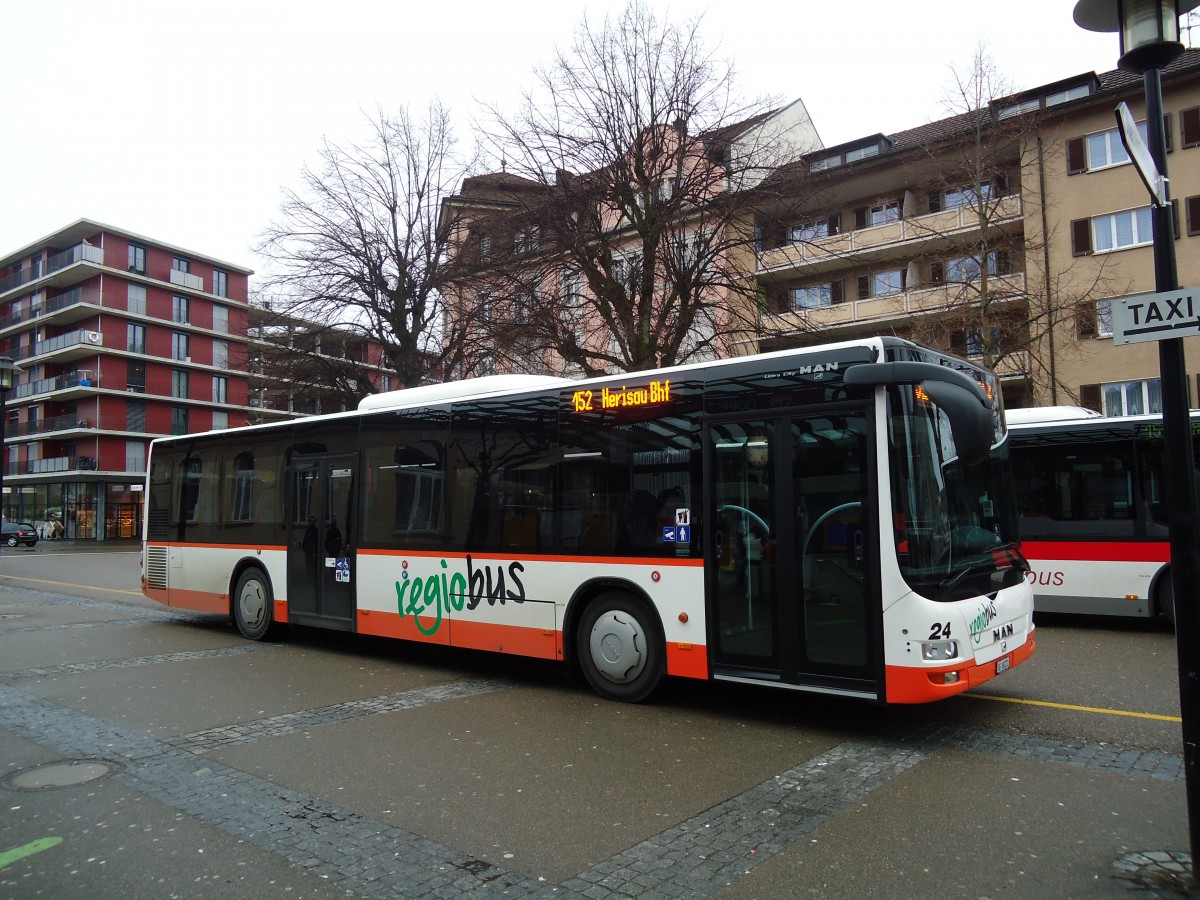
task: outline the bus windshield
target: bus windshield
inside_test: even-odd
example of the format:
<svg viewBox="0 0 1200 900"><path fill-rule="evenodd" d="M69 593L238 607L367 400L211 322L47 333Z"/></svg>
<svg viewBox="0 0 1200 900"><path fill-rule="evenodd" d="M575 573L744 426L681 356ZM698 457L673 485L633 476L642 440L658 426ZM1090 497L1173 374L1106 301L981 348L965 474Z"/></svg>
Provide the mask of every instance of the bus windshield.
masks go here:
<svg viewBox="0 0 1200 900"><path fill-rule="evenodd" d="M987 460L970 467L959 459L947 414L929 401L920 399L911 388L900 387L889 390L892 494L897 559L901 573L910 587L930 599L946 602L989 593L1020 583L1027 567L1017 547L1018 529L1012 486L1007 463L1008 441L993 449Z"/></svg>

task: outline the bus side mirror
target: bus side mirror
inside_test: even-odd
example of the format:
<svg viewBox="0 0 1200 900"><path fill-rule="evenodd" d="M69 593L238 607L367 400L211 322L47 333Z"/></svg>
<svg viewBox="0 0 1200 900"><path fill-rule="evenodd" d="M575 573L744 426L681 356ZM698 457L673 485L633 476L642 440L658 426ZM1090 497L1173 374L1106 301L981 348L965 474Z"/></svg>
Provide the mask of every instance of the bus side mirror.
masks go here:
<svg viewBox="0 0 1200 900"><path fill-rule="evenodd" d="M947 413L959 458L967 466L977 465L989 456L994 437L994 425L992 409L982 405L974 393L954 383L930 380L923 383L922 388L932 401Z"/></svg>

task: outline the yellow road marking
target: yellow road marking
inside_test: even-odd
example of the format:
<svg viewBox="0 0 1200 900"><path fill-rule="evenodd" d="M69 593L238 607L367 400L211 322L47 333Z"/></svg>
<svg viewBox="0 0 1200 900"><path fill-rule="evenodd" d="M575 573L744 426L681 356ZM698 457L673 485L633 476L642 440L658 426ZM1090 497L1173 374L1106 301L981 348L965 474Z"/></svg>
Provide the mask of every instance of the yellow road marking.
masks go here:
<svg viewBox="0 0 1200 900"><path fill-rule="evenodd" d="M90 590L138 596L144 596L143 592L118 589L107 588L90 585L11 575L0 574L0 580L21 580L41 584L53 585L61 587L72 587Z"/></svg>
<svg viewBox="0 0 1200 900"><path fill-rule="evenodd" d="M1178 723L1182 722L1182 717L1141 712L1103 708L1026 699L974 693L967 693L962 696L979 699L1084 712L1107 715L1122 716Z"/></svg>

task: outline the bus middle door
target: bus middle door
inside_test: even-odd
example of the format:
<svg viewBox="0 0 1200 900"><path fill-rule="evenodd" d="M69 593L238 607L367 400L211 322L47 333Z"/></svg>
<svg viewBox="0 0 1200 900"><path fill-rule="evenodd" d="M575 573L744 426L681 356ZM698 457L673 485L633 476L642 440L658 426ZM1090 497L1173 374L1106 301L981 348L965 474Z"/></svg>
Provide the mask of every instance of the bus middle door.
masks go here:
<svg viewBox="0 0 1200 900"><path fill-rule="evenodd" d="M289 621L337 630L355 630L355 546L357 535L353 533L356 523L355 489L358 469L357 454L294 456L291 468L291 496L287 568L288 576Z"/></svg>
<svg viewBox="0 0 1200 900"><path fill-rule="evenodd" d="M867 414L864 408L844 408L833 414L827 412L715 420L706 425L713 545L709 550L709 594L714 623L710 640L717 677L741 680L768 680L866 696L877 693L873 647L878 607L870 510L878 507L869 498L872 459Z"/></svg>

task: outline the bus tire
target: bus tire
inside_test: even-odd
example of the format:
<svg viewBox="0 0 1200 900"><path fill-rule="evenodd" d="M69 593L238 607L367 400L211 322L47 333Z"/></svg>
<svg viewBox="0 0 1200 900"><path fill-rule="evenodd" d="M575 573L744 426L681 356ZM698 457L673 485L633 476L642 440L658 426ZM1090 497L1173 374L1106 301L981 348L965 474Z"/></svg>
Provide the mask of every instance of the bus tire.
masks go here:
<svg viewBox="0 0 1200 900"><path fill-rule="evenodd" d="M608 591L595 598L584 611L577 632L577 654L584 676L596 693L607 699L625 702L641 702L655 690L663 676L663 645L656 622L646 608L627 594L617 591Z"/></svg>
<svg viewBox="0 0 1200 900"><path fill-rule="evenodd" d="M263 571L255 567L248 567L238 578L233 597L233 616L239 632L247 639L257 641L264 640L272 630L273 623L273 601L268 579Z"/></svg>

